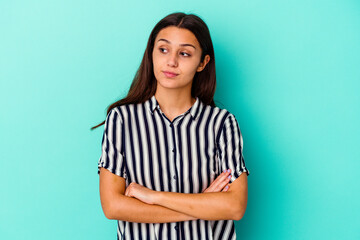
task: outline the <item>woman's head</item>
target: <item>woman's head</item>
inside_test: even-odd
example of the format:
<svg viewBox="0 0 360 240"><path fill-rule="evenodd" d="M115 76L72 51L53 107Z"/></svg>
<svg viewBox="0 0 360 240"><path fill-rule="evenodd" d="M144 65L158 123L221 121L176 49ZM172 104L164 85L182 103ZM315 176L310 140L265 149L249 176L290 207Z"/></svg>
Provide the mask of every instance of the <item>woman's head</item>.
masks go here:
<svg viewBox="0 0 360 240"><path fill-rule="evenodd" d="M149 37L147 47L144 56L149 66L153 71L150 84L156 89L156 83L160 84L163 82L169 85L166 87L173 87L168 84L176 84L181 85L192 84L191 93L192 97L198 97L206 104L212 104L216 85L215 64L214 51L209 31L205 23L198 16L191 14L187 14L178 12L169 15L165 17L156 24ZM166 81L167 78L162 71L168 71L180 74L175 77L177 81ZM178 46L183 43L193 45L191 46Z"/></svg>
<svg viewBox="0 0 360 240"><path fill-rule="evenodd" d="M213 45L208 28L204 21L199 17L193 14L186 14L181 12L177 12L168 15L159 21L155 26L150 34L144 54L140 65L136 73L128 93L126 97L110 105L107 110L108 114L112 108L120 105L134 103L143 103L155 94L158 80L160 84L169 84L165 87L177 87L187 85L191 83L191 94L193 98L197 97L204 103L208 105L215 106L213 99L216 86L215 59ZM177 86L173 85L167 81L163 71L168 71L178 73L181 80ZM194 51L191 46L180 47L179 43L185 40L196 47ZM193 54L190 59L185 57L189 53ZM91 130L105 123L105 121L100 124L91 128ZM165 58L166 53L172 54L172 56Z"/></svg>
<svg viewBox="0 0 360 240"><path fill-rule="evenodd" d="M153 70L157 83L157 93L162 91L165 89L178 89L183 92L187 92L190 94L192 87L192 82L195 74L203 70L210 59L208 53L205 57L203 61L201 61L202 53L203 52L197 39L192 32L184 28L179 28L175 26L169 26L164 28L157 34L152 52Z"/></svg>

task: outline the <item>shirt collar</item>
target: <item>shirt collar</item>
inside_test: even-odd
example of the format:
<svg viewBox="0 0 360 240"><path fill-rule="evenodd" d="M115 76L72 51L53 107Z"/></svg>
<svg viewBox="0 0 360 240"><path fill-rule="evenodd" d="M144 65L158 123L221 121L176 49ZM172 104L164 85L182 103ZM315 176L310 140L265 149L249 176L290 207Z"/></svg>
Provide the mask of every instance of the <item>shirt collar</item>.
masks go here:
<svg viewBox="0 0 360 240"><path fill-rule="evenodd" d="M198 116L201 111L203 107L203 103L201 101L197 96L196 99L196 100L192 107L190 109L190 113L194 120ZM156 98L155 99L155 95L153 95L147 102L147 106L151 113L153 113L156 108L160 108L159 104Z"/></svg>

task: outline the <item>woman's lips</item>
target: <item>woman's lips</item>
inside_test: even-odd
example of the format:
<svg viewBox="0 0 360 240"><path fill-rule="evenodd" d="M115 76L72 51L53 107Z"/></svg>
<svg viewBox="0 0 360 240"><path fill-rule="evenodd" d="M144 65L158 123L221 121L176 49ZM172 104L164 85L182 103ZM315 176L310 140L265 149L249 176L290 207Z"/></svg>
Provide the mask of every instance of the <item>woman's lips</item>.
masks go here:
<svg viewBox="0 0 360 240"><path fill-rule="evenodd" d="M164 75L169 78L173 78L177 76L178 74L173 73L171 72L163 71Z"/></svg>

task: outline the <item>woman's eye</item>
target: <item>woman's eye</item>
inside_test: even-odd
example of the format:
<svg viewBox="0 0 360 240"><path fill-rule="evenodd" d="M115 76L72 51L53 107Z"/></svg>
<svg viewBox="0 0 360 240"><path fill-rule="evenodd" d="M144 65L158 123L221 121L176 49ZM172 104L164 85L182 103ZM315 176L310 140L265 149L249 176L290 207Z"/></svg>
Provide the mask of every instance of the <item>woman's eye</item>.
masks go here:
<svg viewBox="0 0 360 240"><path fill-rule="evenodd" d="M191 56L191 55L185 52L181 52L181 54L185 54L186 55L182 55L186 57Z"/></svg>
<svg viewBox="0 0 360 240"><path fill-rule="evenodd" d="M180 54L185 57L190 57L191 55L185 52L181 52ZM168 51L164 48L159 48L159 50L161 53L165 53Z"/></svg>

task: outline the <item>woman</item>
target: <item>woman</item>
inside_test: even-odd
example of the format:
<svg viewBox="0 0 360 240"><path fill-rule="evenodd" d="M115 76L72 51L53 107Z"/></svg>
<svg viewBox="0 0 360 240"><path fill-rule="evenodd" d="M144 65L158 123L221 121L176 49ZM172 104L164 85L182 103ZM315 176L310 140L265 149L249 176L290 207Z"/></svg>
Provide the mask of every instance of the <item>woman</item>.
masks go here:
<svg viewBox="0 0 360 240"><path fill-rule="evenodd" d="M105 217L118 220L117 239L236 239L234 220L239 220L244 215L247 203L247 176L249 172L246 167L242 153L242 137L236 117L225 109L221 109L215 106L213 99L216 84L214 50L207 25L197 16L192 14L174 13L165 17L155 26L150 35L143 59L126 98L112 104L108 109L102 142L102 153L98 165L100 177L100 198Z"/></svg>

